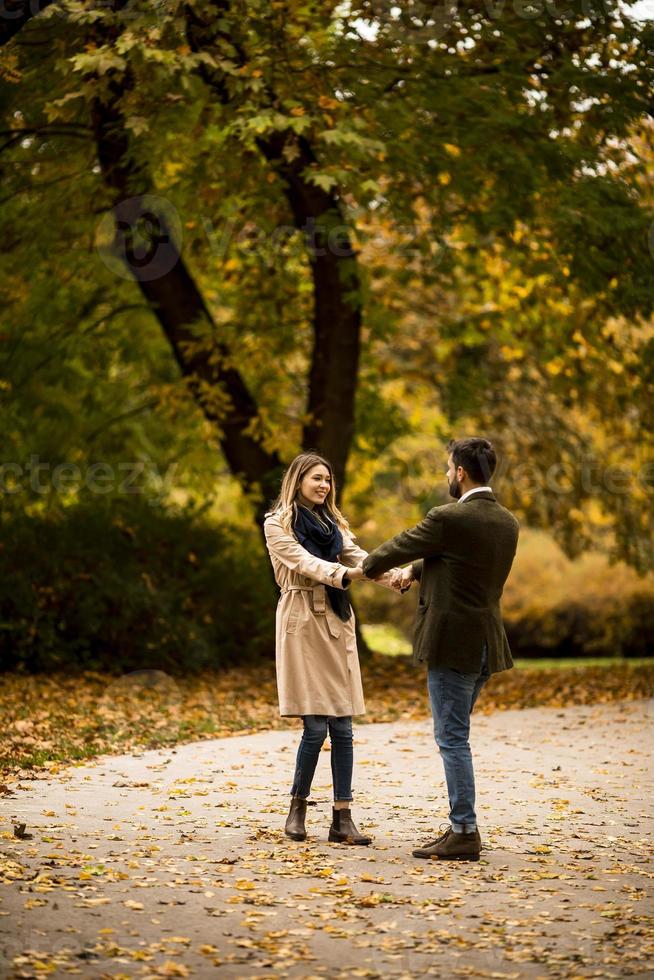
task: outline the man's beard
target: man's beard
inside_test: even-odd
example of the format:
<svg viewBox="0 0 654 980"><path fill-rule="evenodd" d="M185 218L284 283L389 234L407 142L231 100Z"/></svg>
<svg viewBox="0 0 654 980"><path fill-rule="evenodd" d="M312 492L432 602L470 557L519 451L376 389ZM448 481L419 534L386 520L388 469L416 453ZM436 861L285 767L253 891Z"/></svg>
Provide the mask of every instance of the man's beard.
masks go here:
<svg viewBox="0 0 654 980"><path fill-rule="evenodd" d="M455 478L453 482L448 482L449 492L450 496L458 500L461 496L461 487L459 483Z"/></svg>

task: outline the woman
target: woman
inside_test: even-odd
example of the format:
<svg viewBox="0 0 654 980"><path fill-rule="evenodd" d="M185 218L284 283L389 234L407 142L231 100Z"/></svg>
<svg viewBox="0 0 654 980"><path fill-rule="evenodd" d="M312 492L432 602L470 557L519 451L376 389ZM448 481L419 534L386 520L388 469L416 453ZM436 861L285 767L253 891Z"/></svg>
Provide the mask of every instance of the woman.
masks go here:
<svg viewBox="0 0 654 980"><path fill-rule="evenodd" d="M266 540L277 583L281 589L276 618L276 661L280 716L302 716L304 728L298 751L285 834L295 840L306 840L305 822L307 802L320 752L329 728L334 795L329 841L368 845L371 839L357 830L351 815L353 752L352 716L365 713L355 631L355 618L346 592L351 581L364 577L360 566L367 553L355 545L346 520L336 506L333 472L329 462L315 453L303 453L295 458L284 474L280 495L263 522ZM394 590L397 570L393 569L376 581Z"/></svg>

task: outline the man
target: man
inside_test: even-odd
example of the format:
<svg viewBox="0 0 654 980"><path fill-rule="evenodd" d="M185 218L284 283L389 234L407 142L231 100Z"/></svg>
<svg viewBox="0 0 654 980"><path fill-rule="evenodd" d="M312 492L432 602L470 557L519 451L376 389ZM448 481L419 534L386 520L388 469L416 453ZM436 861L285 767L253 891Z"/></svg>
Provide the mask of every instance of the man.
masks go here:
<svg viewBox="0 0 654 980"><path fill-rule="evenodd" d="M394 566L414 562L402 571L402 585L407 588L415 578L420 581L420 596L416 614L413 662L428 664L428 686L436 740L444 765L450 805L450 827L442 836L412 851L414 857L459 860L479 860L481 841L476 821L474 774L469 740L470 716L479 692L491 674L514 666L500 613L500 599L516 553L520 525L512 513L497 502L489 482L497 461L491 442L481 437L449 442L447 477L450 495L457 501L433 508L419 524L379 546L363 561L364 576L374 579Z"/></svg>

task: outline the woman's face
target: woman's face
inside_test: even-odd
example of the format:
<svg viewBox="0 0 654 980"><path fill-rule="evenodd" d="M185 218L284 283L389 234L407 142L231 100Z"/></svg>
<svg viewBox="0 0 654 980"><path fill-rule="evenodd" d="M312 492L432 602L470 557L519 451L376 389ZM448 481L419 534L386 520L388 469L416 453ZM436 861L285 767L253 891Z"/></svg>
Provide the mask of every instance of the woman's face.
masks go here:
<svg viewBox="0 0 654 980"><path fill-rule="evenodd" d="M298 493L299 502L311 508L324 502L331 488L331 478L329 470L324 465L320 464L310 469L301 480Z"/></svg>

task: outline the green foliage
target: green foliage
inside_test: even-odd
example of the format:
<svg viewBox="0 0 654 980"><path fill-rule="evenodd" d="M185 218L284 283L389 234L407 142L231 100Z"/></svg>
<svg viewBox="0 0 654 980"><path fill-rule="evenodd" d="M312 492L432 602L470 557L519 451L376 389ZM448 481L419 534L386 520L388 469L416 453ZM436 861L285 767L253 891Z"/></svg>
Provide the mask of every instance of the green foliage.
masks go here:
<svg viewBox="0 0 654 980"><path fill-rule="evenodd" d="M130 501L115 498L105 501L85 500L54 517L46 515L27 517L18 512L1 522L3 546L0 550L0 663L3 669L24 668L33 671L61 668L121 671L144 668L162 669L174 674L206 667L219 667L271 653L273 648L275 595L259 536L253 531L211 527L192 511L155 507L138 498Z"/></svg>
<svg viewBox="0 0 654 980"><path fill-rule="evenodd" d="M576 561L569 561L547 533L523 531L512 570L506 585L502 605L504 620L513 655L519 657L645 657L654 655L654 574L642 579L624 563L610 564L601 554L589 553ZM362 592L357 608L364 622L378 625L384 637L383 623L399 628L407 641L412 635L417 590L415 584L406 597L398 597L380 588L369 588ZM377 633L373 631L367 635L374 650Z"/></svg>
<svg viewBox="0 0 654 980"><path fill-rule="evenodd" d="M131 281L106 264L98 249L99 225L108 215L113 196L103 182L94 131L95 103L113 86L126 122L126 156L180 220L183 253L223 342L257 402L260 439L287 460L302 444L313 342L311 260L285 194L284 170L308 147L307 186L333 191L342 204L345 230L357 244L360 282L334 284L362 297L364 306L355 442L344 508L355 528L369 520L369 546L420 517L441 491L445 439L483 429L509 464L498 477L499 497L526 523L548 528L572 556L592 546L624 558L643 572L654 565L651 483L634 478L651 460L653 365L650 208L649 56L653 28L628 16L611 0L591 12L582 0L521 17L514 6L473 2L455 10L441 33L386 4L198 0L189 5L145 0L93 7L62 0L2 51L3 198L0 267L0 447L3 461L23 465L32 453L54 465L148 461L147 491L165 501L206 501L225 525L249 512L217 450L220 427L205 423L149 306ZM45 491L2 500L5 569L15 571L22 547L34 564L36 586L4 584L4 653L22 663L105 662L107 656L171 662L187 647L193 664L209 663L270 642L266 558L253 540L242 563L230 530L188 532L222 542L242 572L225 578L235 625L204 623L210 577L225 567L207 553L199 616L183 619L183 601L199 572L184 557L184 516L136 507L127 510L152 557L133 551L112 521L125 505L60 494L50 484ZM564 597L524 612L523 634L553 645L637 650L639 624L649 608L646 588L644 614L635 597L580 616ZM405 617L408 603L375 592L363 612ZM610 490L605 470L626 463L633 477L628 494ZM589 489L580 466L590 452L601 468L597 487ZM188 41L191 9L207 27L194 48ZM561 466L569 493L538 478ZM79 588L74 592L56 550L70 556ZM277 163L261 152L261 139L275 140ZM534 465L537 479L518 480L521 464ZM244 639L239 625L250 617L254 640ZM114 648L105 645L103 616L108 618ZM157 480L174 465L174 485ZM147 648L146 624L158 648ZM223 392L203 392L219 404Z"/></svg>

